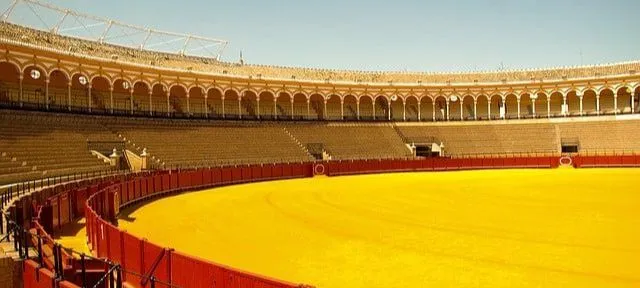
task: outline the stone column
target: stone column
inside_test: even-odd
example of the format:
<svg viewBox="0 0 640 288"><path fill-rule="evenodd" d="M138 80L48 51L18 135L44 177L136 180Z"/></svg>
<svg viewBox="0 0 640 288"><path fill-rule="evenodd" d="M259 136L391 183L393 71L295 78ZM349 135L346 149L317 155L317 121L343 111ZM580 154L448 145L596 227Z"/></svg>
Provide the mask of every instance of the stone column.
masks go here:
<svg viewBox="0 0 640 288"><path fill-rule="evenodd" d="M596 107L597 115L600 115L600 95L596 95Z"/></svg>
<svg viewBox="0 0 640 288"><path fill-rule="evenodd" d="M19 78L19 106L22 107L23 107L23 79L24 77L22 73Z"/></svg>
<svg viewBox="0 0 640 288"><path fill-rule="evenodd" d="M473 115L474 120L477 120L477 99L474 99L474 117Z"/></svg>
<svg viewBox="0 0 640 288"><path fill-rule="evenodd" d="M45 99L45 104L46 110L49 110L50 106L49 108L50 103L49 98L49 87L50 79L47 77L45 80L45 91L44 95Z"/></svg>
<svg viewBox="0 0 640 288"><path fill-rule="evenodd" d="M110 86L110 113L113 114L114 112L114 98L113 93L114 87L112 86Z"/></svg>

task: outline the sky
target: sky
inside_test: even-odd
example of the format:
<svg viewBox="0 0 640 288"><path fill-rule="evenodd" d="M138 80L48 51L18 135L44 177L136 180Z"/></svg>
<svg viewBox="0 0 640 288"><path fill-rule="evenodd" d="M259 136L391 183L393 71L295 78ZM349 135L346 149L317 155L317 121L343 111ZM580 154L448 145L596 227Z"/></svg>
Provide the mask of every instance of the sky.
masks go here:
<svg viewBox="0 0 640 288"><path fill-rule="evenodd" d="M168 31L187 33L231 41L221 59L236 62L241 50L245 63L337 69L444 72L538 68L598 64L640 59L640 0L443 0L439 1L425 0L325 0L321 1L299 0L184 0L180 1L160 0L40 0L62 7L127 23ZM12 0L0 0L0 7L3 12Z"/></svg>

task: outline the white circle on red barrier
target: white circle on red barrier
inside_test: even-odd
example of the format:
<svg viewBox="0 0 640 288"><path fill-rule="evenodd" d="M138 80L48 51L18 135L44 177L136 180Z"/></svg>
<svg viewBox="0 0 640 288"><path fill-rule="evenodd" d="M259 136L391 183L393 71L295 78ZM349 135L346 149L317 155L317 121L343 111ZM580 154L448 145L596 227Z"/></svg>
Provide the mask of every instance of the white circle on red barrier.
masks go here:
<svg viewBox="0 0 640 288"><path fill-rule="evenodd" d="M325 166L322 164L316 164L314 167L314 175L324 175L325 173Z"/></svg>
<svg viewBox="0 0 640 288"><path fill-rule="evenodd" d="M572 158L568 156L562 156L564 157L560 157L559 162L560 165L572 165Z"/></svg>

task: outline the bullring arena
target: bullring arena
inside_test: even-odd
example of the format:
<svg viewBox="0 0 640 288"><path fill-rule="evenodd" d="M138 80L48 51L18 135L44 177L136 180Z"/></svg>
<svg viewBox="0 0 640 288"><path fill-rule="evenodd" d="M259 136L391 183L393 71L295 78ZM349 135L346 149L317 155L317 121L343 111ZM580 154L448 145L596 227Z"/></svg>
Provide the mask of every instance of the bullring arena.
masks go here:
<svg viewBox="0 0 640 288"><path fill-rule="evenodd" d="M637 190L640 162L640 62L532 70L467 73L423 73L347 71L268 66L223 62L216 58L127 47L95 39L84 39L10 22L10 8L0 24L0 186L2 208L0 276L0 287L50 288L103 287L412 287L640 287L640 195ZM11 5L32 5L57 10L38 1L20 0Z"/></svg>

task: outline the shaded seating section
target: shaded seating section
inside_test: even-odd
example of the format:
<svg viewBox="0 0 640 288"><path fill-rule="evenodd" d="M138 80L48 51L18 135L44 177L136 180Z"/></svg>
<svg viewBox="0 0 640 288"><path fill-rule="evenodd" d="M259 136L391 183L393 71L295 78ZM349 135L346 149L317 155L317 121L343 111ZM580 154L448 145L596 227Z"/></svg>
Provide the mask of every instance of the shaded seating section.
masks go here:
<svg viewBox="0 0 640 288"><path fill-rule="evenodd" d="M304 145L311 143L323 143L326 151L331 155L332 159L352 159L375 158L400 158L411 157L411 152L403 142L390 124L320 124L307 123L303 124L291 124L286 128Z"/></svg>
<svg viewBox="0 0 640 288"><path fill-rule="evenodd" d="M560 137L567 139L578 139L581 152L607 154L634 151L640 151L640 121L636 120L620 120L616 121L585 121L556 124L560 132Z"/></svg>
<svg viewBox="0 0 640 288"><path fill-rule="evenodd" d="M452 155L522 153L559 153L560 146L553 125L546 123L542 124L496 124L474 125L447 125L443 126L427 125L398 125L398 129L405 136L407 143L427 143L434 140L444 143L444 150L446 155Z"/></svg>
<svg viewBox="0 0 640 288"><path fill-rule="evenodd" d="M35 112L17 112L0 110L0 156L0 183L4 184L33 179L78 173L92 172L111 169L110 165L92 155L87 146L87 141L114 141L114 136L97 123L92 117L79 117L75 115L69 115Z"/></svg>
<svg viewBox="0 0 640 288"><path fill-rule="evenodd" d="M285 133L283 127L275 124L243 123L194 121L182 120L178 121L162 120L119 119L117 123L108 124L112 130L117 132L137 154L146 148L151 164L156 167L187 166L211 166L223 164L293 162L307 161L313 159L295 140Z"/></svg>

